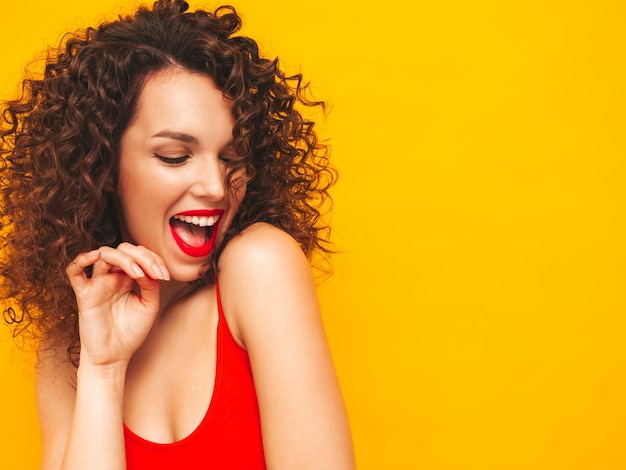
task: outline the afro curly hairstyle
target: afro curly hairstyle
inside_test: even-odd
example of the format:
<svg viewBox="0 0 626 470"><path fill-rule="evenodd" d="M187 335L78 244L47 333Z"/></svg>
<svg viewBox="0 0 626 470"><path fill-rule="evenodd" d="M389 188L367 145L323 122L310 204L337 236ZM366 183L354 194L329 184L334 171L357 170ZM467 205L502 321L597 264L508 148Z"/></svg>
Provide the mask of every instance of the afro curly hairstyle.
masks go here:
<svg viewBox="0 0 626 470"><path fill-rule="evenodd" d="M260 57L256 41L238 34L242 20L233 7L223 5L212 12L201 10L189 12L187 2L180 0L158 0L152 8L140 7L134 14L65 36L58 49L48 54L42 79L26 77L21 98L4 103L0 123L0 249L0 280L5 307L5 321L15 325L14 336L28 331L27 337L66 348L76 365L79 349L76 300L64 270L77 254L102 246L117 246L121 241L115 198L120 137L131 119L144 83L155 73L170 68L180 68L210 76L233 104L233 147L238 157L229 162L229 174L246 172L247 192L235 219L220 245L213 250L203 277L197 283L215 283L217 261L226 241L250 225L262 221L280 228L294 237L310 260L314 252L329 253L329 229L320 213L330 200L328 192L337 175L328 162L328 146L318 140L313 123L299 112L300 106L324 109L324 103L310 99L300 74L286 75L279 67L278 61Z"/></svg>

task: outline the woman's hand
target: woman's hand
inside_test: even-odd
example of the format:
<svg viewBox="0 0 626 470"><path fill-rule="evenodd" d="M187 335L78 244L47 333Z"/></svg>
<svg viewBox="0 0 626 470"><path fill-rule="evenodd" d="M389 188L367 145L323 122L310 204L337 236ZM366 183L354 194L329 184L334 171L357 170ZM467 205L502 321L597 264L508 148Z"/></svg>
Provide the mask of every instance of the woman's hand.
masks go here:
<svg viewBox="0 0 626 470"><path fill-rule="evenodd" d="M103 247L96 250L78 255L68 267L66 271L77 299L81 348L80 366L105 366L126 365L134 353L141 345L147 336L159 311L159 280L169 280L169 274L161 258L153 252L143 247L122 242L117 248ZM92 275L88 278L84 269L93 265Z"/></svg>

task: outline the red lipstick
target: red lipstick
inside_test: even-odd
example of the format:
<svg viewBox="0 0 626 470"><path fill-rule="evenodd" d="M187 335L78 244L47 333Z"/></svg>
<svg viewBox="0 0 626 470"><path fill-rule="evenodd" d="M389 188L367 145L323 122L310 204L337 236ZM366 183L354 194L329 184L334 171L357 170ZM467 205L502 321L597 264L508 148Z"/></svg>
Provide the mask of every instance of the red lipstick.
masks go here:
<svg viewBox="0 0 626 470"><path fill-rule="evenodd" d="M203 210L191 210L182 212L177 214L170 219L170 230L174 240L183 253L192 257L203 257L208 256L213 248L217 236L220 219L219 217L212 226L208 226L205 230L211 230L210 236L203 245L191 245L180 235L179 230L182 230L181 225L187 223L183 221L172 222L177 216L182 217L204 217L221 216L225 211L221 209L209 210L201 209Z"/></svg>

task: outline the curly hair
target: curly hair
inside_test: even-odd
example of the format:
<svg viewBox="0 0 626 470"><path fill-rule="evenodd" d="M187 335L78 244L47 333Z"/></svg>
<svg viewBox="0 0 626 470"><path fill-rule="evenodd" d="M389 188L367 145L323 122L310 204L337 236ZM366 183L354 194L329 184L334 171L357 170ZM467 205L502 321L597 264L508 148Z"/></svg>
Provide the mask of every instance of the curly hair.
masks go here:
<svg viewBox="0 0 626 470"><path fill-rule="evenodd" d="M26 331L53 344L67 346L68 352L79 351L76 302L64 269L78 254L104 245L115 246L122 241L115 203L120 137L129 123L145 81L159 71L174 67L208 75L232 101L234 151L239 156L229 163L229 175L244 170L248 180L246 195L221 245L212 251L205 274L197 283L215 283L217 261L226 242L248 226L262 220L292 234L309 258L315 252L329 252L329 230L320 213L330 199L327 191L337 176L328 163L328 146L317 139L313 121L302 116L300 106L324 109L324 103L307 98L308 85L303 83L301 74L287 75L279 68L278 59L261 58L255 40L238 34L242 21L232 6L220 6L213 13L202 10L188 12L188 4L181 0L158 0L151 9L141 6L134 14L65 36L58 50L48 55L43 78L25 78L21 99L4 103L0 123L0 244L0 279L5 306L4 321L15 324L15 336Z"/></svg>

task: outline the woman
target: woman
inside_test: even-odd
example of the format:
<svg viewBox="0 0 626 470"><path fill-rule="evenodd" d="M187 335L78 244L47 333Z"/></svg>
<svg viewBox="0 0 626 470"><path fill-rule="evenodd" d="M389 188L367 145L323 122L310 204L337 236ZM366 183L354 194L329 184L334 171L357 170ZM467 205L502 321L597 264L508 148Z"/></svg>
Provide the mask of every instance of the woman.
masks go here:
<svg viewBox="0 0 626 470"><path fill-rule="evenodd" d="M188 13L185 1L159 0L150 8L68 38L59 54L48 59L44 78L26 80L23 98L6 104L3 115L3 190L4 254L2 269L5 292L41 338L37 386L44 469L231 468L314 469L354 468L354 462L347 418L323 330L307 257L325 247L327 232L319 223L319 206L326 198L333 174L327 167L326 148L317 142L312 123L301 116L293 105L319 106L305 99L300 76L286 77L275 62L260 57L255 41L235 34L242 23L232 7Z"/></svg>

